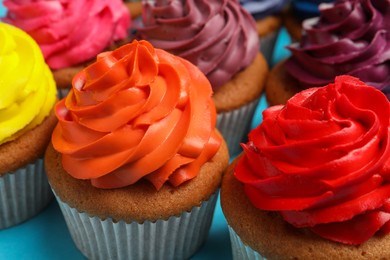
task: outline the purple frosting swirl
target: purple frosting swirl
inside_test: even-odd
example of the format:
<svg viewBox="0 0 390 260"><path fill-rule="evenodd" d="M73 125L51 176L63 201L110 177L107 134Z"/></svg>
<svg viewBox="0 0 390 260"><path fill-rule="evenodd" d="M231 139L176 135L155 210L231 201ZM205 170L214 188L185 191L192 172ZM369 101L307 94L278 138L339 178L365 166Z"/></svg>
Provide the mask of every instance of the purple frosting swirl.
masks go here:
<svg viewBox="0 0 390 260"><path fill-rule="evenodd" d="M240 4L249 12L250 12L255 19L261 19L267 16L279 13L281 12L288 2L288 0L240 0Z"/></svg>
<svg viewBox="0 0 390 260"><path fill-rule="evenodd" d="M252 16L240 6L239 1L225 0L201 0L197 1L193 0L184 1L178 0L167 1L163 0L156 0L154 4L143 2L143 26L137 30L141 38L147 40L157 48L163 49L188 60L194 64L207 76L214 90L226 83L238 72L249 65L258 53L259 45L255 22Z"/></svg>
<svg viewBox="0 0 390 260"><path fill-rule="evenodd" d="M345 74L357 77L368 84L381 90L390 98L390 0L355 0L351 1L339 0L334 3L320 6L320 17L305 20L303 24L304 33L301 42L292 44L288 47L293 54L286 62L286 70L291 76L298 80L302 87L323 86L334 80L335 76Z"/></svg>

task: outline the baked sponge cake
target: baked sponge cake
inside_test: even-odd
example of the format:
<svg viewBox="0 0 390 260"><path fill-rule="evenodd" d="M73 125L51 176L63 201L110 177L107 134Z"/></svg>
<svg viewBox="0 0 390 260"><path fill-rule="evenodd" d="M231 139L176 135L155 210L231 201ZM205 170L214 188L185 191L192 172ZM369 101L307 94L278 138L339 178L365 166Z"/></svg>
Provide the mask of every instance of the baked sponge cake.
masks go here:
<svg viewBox="0 0 390 260"><path fill-rule="evenodd" d="M59 121L52 135L52 144L47 149L45 162L48 178L61 208L75 244L86 257L106 259L119 255L125 259L188 258L196 251L206 238L211 222L223 172L228 164L228 151L222 137L215 128L215 108L211 98L212 91L207 78L194 66L187 61L154 47L146 41L134 41L113 51L100 54L95 62L76 75L73 81L73 87L67 97L57 104L56 113Z"/></svg>
<svg viewBox="0 0 390 260"><path fill-rule="evenodd" d="M53 110L56 99L56 87L51 73L36 42L26 33L15 27L4 23L0 23L0 93L0 201L0 229L16 225L39 213L51 200L52 196L43 167L43 154L50 140L51 133L56 123L56 119Z"/></svg>
<svg viewBox="0 0 390 260"><path fill-rule="evenodd" d="M323 87L311 88L298 93L289 100L286 105L272 106L263 112L263 122L249 133L249 142L243 145L245 151L228 169L224 177L221 189L221 198L222 208L227 220L231 236L234 259L240 259L244 256L261 257L268 259L387 259L389 255L390 235L389 186L389 131L389 117L390 105L385 95L376 89L351 76L340 76L335 78L335 82Z"/></svg>

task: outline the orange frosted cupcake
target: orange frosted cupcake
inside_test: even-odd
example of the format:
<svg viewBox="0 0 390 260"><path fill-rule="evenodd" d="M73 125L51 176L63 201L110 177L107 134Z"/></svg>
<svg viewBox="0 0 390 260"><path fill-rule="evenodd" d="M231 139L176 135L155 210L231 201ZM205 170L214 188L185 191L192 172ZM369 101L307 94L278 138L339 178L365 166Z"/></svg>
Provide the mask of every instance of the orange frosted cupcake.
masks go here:
<svg viewBox="0 0 390 260"><path fill-rule="evenodd" d="M390 105L385 95L380 91L351 76L340 76L327 86L307 89L295 95L285 105L273 106L263 112L263 122L249 134L249 142L243 146L245 151L229 168L224 176L221 191L222 208L228 222L231 238L234 258L265 259L387 259L390 255L390 186L389 182L390 170L389 166L390 146Z"/></svg>
<svg viewBox="0 0 390 260"><path fill-rule="evenodd" d="M45 62L39 47L29 35L15 27L4 23L0 23L0 82L0 130L0 230L20 223L34 216L47 206L53 197L43 168L43 155L50 140L50 136L57 121L53 112L53 108L56 100L56 87L50 70Z"/></svg>
<svg viewBox="0 0 390 260"><path fill-rule="evenodd" d="M128 9L121 0L102 1L98 0L87 1L83 0L74 1L70 0L53 1L39 0L15 1L17 0L4 0L3 3L8 10L7 14L3 21L14 25L25 31L34 38L39 45L44 55L46 61L53 73L59 92L61 98L66 95L70 88L72 79L75 74L93 61L97 54L103 51L128 42L129 31L131 18Z"/></svg>
<svg viewBox="0 0 390 260"><path fill-rule="evenodd" d="M59 122L52 135L52 144L46 152L45 163L49 181L56 195L74 242L83 254L89 258L107 259L113 256L138 259L171 258L187 259L196 251L206 238L210 225L223 172L228 163L228 153L225 143L215 128L215 109L211 97L212 91L208 80L195 66L184 60L159 49L155 49L146 41L135 41L113 51L100 54L95 62L76 75L73 81L73 87L68 96L57 104L56 112Z"/></svg>

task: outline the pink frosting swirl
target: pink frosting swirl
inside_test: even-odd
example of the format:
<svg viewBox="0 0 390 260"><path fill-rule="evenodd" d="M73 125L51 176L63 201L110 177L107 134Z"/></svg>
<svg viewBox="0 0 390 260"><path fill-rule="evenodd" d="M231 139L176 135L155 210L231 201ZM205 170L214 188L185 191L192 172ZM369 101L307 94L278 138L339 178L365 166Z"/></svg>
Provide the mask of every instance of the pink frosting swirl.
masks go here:
<svg viewBox="0 0 390 260"><path fill-rule="evenodd" d="M58 69L72 66L89 60L102 51L115 41L126 38L130 24L130 15L122 0L115 0L107 1L93 0L77 1L71 0L49 1L26 0L22 1L12 0L6 0L2 3L7 7L8 11L4 21L12 24L22 29L32 36L40 46L46 61L51 69Z"/></svg>
<svg viewBox="0 0 390 260"><path fill-rule="evenodd" d="M268 108L263 114L263 122L249 134L249 142L243 146L244 154L235 167L235 177L244 184L245 193L256 207L265 210L279 211L285 220L296 227L307 227L324 238L348 244L361 244L381 229L388 234L390 230L390 171L389 158L390 154L389 131L390 105L384 94L351 76L339 76L328 86L304 90L289 100L285 106L276 106Z"/></svg>
<svg viewBox="0 0 390 260"><path fill-rule="evenodd" d="M390 98L390 1L376 0L356 0L352 1L338 0L333 4L326 4L320 5L320 17L303 21L303 28L304 32L301 42L289 46L293 56L286 62L286 68L290 75L299 81L302 87L322 86L332 82L335 76L345 74L357 77L368 84L381 90Z"/></svg>
<svg viewBox="0 0 390 260"><path fill-rule="evenodd" d="M158 48L164 49L172 53L188 60L199 68L207 77L211 83L214 90L221 86L231 79L236 73L249 65L253 60L257 54L259 45L255 22L251 15L241 7L238 1L218 0L208 0L196 1L196 5L194 0L184 1L173 0L169 1L157 0L155 4L144 3L143 8L143 27L139 29L140 37L146 39Z"/></svg>

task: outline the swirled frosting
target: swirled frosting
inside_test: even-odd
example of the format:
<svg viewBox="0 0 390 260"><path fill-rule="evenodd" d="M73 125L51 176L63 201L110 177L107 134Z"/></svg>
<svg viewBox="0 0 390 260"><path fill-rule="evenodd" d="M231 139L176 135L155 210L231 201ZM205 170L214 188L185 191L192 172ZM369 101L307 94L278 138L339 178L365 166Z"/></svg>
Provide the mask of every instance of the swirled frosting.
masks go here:
<svg viewBox="0 0 390 260"><path fill-rule="evenodd" d="M303 88L326 85L333 80L335 76L345 74L357 77L368 84L381 90L390 98L390 2L379 0L361 0L349 1L339 0L333 4L321 5L321 16L304 21L303 26L304 32L301 42L288 46L292 53L286 64L286 71L298 81Z"/></svg>
<svg viewBox="0 0 390 260"><path fill-rule="evenodd" d="M322 3L330 3L335 1L333 0L292 0L291 3L292 9L295 17L299 19L299 20L303 20L308 18L315 17L319 15L319 5Z"/></svg>
<svg viewBox="0 0 390 260"><path fill-rule="evenodd" d="M101 188L114 188L128 186L143 178L148 179L158 190L166 181L176 186L196 176L201 166L216 153L221 142L221 138L215 134L215 125L216 111L211 98L212 92L210 84L205 76L195 66L180 58L159 49L154 49L151 44L145 41L135 41L111 52L103 53L97 57L97 61L76 75L69 95L56 105L56 112L59 122L53 133L52 140L54 148L62 154L63 168L72 176L79 179L90 179L93 186Z"/></svg>
<svg viewBox="0 0 390 260"><path fill-rule="evenodd" d="M226 83L239 71L248 66L254 59L259 49L258 37L253 17L239 5L238 1L218 0L208 0L196 1L192 0L186 1L173 0L169 1L157 0L154 5L147 3L143 3L143 26L138 29L141 38L146 39L158 48L163 49L188 60L199 68L208 78L214 90Z"/></svg>
<svg viewBox="0 0 390 260"><path fill-rule="evenodd" d="M249 12L250 12L255 19L261 19L267 16L279 13L281 12L288 2L288 0L240 0L240 4Z"/></svg>
<svg viewBox="0 0 390 260"><path fill-rule="evenodd" d="M43 56L39 47L30 36L21 30L13 26L4 23L0 23L0 86L1 90L0 101L0 144L14 139L38 125L48 116L53 107L56 100L56 88L54 80L50 70L44 60Z"/></svg>
<svg viewBox="0 0 390 260"><path fill-rule="evenodd" d="M388 234L389 230L390 211L389 122L390 105L384 94L351 76L337 76L334 82L326 86L304 90L290 99L285 106L276 106L266 109L263 114L263 122L249 134L249 142L243 145L244 153L235 168L235 177L244 184L245 192L255 207L265 210L279 211L285 220L296 227L306 227L324 238L348 244L361 244L381 229Z"/></svg>
<svg viewBox="0 0 390 260"><path fill-rule="evenodd" d="M113 0L109 1L93 0L78 1L70 0L53 1L39 0L27 0L23 1L9 0L4 0L4 4L8 9L8 13L4 21L12 24L22 29L32 36L38 43L41 48L47 63L53 69L59 69L79 64L94 58L98 53L102 51L115 41L126 38L130 24L130 15L122 0Z"/></svg>

